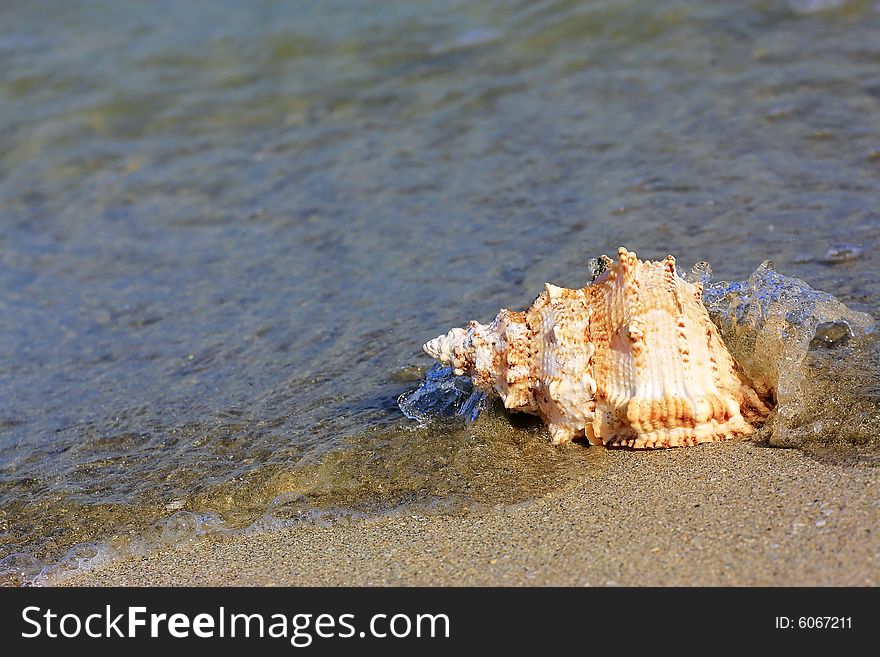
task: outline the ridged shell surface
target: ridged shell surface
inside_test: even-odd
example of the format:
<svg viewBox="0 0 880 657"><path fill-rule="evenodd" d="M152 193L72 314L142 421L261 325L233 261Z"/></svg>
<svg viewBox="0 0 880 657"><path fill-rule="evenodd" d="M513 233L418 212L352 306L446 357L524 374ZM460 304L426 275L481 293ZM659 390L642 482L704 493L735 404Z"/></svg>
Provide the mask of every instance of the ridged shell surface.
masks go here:
<svg viewBox="0 0 880 657"><path fill-rule="evenodd" d="M590 286L572 290L548 284L529 309L519 313L503 309L488 326L472 321L467 329L456 328L424 345L424 351L461 374L469 375L477 387L500 395L507 409L539 414L547 424L554 444L560 444L582 436L592 444L637 448L675 447L720 440L753 432L753 423L764 420L770 411L738 370L702 303L702 286L689 283L678 275L672 255L660 262L642 261L622 247L616 263L606 258L606 269Z"/></svg>

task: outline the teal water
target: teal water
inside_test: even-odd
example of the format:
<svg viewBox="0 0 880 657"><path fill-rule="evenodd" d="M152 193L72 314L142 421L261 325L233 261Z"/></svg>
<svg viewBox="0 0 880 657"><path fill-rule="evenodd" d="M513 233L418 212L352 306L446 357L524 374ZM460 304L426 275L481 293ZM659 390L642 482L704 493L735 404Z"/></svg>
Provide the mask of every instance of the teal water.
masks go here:
<svg viewBox="0 0 880 657"><path fill-rule="evenodd" d="M77 3L33 2L0 5L0 468L0 555L34 570L84 541L124 542L154 532L171 513L246 528L281 496L287 516L330 508L370 514L410 504L439 510L522 501L550 489L597 461L588 449L553 450L538 425L491 410L472 426L456 423L415 428L398 412L396 398L414 386L429 363L419 352L422 342L470 319L488 320L502 307L525 308L548 280L572 288L588 281L587 260L623 245L650 259L673 253L684 266L708 259L719 279L742 280L764 260L876 318L880 309L880 14L872 2L817 3L674 1L322 3L229 0L178 3L91 0ZM827 415L853 404L852 390L824 408ZM870 415L880 391L858 392Z"/></svg>

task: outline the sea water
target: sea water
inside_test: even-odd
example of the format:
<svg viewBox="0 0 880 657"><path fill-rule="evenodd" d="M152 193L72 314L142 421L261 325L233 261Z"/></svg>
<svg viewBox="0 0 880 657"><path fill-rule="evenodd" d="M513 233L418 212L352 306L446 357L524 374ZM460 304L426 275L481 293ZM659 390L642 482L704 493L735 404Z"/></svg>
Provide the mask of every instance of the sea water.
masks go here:
<svg viewBox="0 0 880 657"><path fill-rule="evenodd" d="M0 503L0 561L6 583L52 580L38 576L137 550L255 526L414 507L442 512L532 499L583 473L598 451L551 448L542 427L490 403L478 418L406 419L397 398L417 387L430 362L419 349L425 341L468 319L489 321L501 307L526 308L545 282L575 287L589 280L588 260L623 245L645 258L711 262L716 280L743 281L763 262L875 317L879 308L880 16L873 2L547 1L292 3L273 0L169 1L86 0L70 4L37 0L0 6ZM804 449L817 458L872 458L871 432L877 417L877 349L856 335L844 344L808 350L810 400L767 439Z"/></svg>

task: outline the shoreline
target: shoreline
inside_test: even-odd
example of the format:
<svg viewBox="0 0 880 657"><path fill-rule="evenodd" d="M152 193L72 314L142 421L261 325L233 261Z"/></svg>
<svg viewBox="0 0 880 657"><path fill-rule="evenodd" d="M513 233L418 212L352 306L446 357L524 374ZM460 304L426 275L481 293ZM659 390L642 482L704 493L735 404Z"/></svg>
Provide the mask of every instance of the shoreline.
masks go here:
<svg viewBox="0 0 880 657"><path fill-rule="evenodd" d="M863 464L825 464L797 450L765 447L748 441L733 441L677 449L642 452L606 450L595 469L547 494L525 502L451 515L432 514L415 509L323 527L309 525L273 532L210 536L196 543L112 562L52 583L63 586L469 586L583 585L590 586L880 586L880 535L876 468Z"/></svg>

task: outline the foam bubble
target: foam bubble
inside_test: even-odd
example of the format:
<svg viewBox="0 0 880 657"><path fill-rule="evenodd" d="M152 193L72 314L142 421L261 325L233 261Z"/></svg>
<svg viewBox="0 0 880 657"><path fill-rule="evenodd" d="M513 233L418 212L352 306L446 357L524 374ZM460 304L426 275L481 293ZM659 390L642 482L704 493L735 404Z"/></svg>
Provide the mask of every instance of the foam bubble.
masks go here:
<svg viewBox="0 0 880 657"><path fill-rule="evenodd" d="M46 566L29 582L34 585L57 585L76 575L104 564L112 560L117 556L115 550L105 543L99 542L85 542L72 546L58 562Z"/></svg>
<svg viewBox="0 0 880 657"><path fill-rule="evenodd" d="M0 560L0 586L8 587L13 586L20 586L29 583L42 572L45 564L31 555L19 552L20 553L13 553Z"/></svg>

